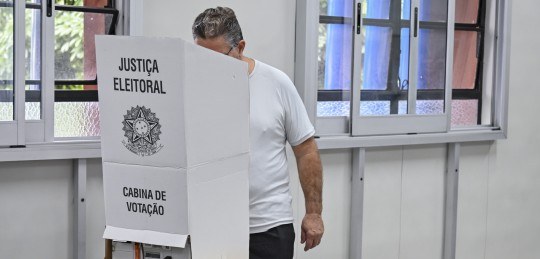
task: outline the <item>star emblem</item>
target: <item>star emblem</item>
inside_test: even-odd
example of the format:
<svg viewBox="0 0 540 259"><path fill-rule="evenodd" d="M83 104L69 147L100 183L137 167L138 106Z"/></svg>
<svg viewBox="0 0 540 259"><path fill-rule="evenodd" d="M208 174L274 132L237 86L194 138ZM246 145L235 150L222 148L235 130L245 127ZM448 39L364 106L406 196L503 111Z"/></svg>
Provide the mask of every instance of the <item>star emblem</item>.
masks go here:
<svg viewBox="0 0 540 259"><path fill-rule="evenodd" d="M159 125L159 121L154 121L148 118L144 113L142 108L139 108L136 118L126 119L124 120L126 124L133 132L131 140L134 143L142 139L143 140L152 145L154 144L154 140L152 137L153 130Z"/></svg>

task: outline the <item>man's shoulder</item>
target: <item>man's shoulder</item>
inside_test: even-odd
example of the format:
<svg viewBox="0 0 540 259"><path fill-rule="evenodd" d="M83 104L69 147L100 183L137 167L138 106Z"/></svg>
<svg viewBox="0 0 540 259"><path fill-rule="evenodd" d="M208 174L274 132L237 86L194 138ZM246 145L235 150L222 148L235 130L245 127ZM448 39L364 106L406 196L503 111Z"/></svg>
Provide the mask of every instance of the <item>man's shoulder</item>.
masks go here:
<svg viewBox="0 0 540 259"><path fill-rule="evenodd" d="M291 81L289 77L286 73L279 69L275 67L265 63L258 60L255 61L259 63L258 64L260 69L261 74L262 74L266 77L272 77L273 79L280 80L284 80L288 82L292 82Z"/></svg>
<svg viewBox="0 0 540 259"><path fill-rule="evenodd" d="M284 89L288 91L290 91L290 87L295 88L293 83L292 81L286 73L281 70L277 68L260 61L256 60L258 63L260 75L273 83L274 86L279 88L283 90Z"/></svg>

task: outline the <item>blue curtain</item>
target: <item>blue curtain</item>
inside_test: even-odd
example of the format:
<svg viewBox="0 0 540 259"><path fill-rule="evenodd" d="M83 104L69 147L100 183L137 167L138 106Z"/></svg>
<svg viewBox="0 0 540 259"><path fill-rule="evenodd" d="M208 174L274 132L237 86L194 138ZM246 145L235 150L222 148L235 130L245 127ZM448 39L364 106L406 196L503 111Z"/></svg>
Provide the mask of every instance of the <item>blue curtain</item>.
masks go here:
<svg viewBox="0 0 540 259"><path fill-rule="evenodd" d="M345 90L350 89L351 81L352 34L350 25L338 24L328 24L327 27L326 50L325 59L325 74L324 89L332 90L341 89ZM352 11L352 5L350 1L338 0L328 0L328 15L332 16L347 17L351 17Z"/></svg>

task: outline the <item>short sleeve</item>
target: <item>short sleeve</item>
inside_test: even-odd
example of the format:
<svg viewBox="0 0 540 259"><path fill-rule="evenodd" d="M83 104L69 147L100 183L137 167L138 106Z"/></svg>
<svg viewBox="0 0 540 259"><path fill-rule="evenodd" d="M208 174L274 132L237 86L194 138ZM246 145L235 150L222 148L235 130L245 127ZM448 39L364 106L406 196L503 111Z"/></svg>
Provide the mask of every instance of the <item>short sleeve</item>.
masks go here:
<svg viewBox="0 0 540 259"><path fill-rule="evenodd" d="M282 78L281 97L284 109L285 131L287 140L291 146L297 146L314 135L315 131L313 126L309 119L306 109L294 85L285 73L281 73Z"/></svg>

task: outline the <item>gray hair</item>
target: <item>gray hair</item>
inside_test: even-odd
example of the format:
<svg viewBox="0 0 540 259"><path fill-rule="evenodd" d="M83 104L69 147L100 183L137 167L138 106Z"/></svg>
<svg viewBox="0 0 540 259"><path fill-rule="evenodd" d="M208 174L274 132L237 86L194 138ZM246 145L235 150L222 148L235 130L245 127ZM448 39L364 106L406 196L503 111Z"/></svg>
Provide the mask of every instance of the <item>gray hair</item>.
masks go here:
<svg viewBox="0 0 540 259"><path fill-rule="evenodd" d="M215 8L209 8L197 16L193 24L192 29L193 38L208 39L212 39L223 36L227 42L232 47L236 47L243 38L242 32L234 11L227 7L219 7Z"/></svg>

